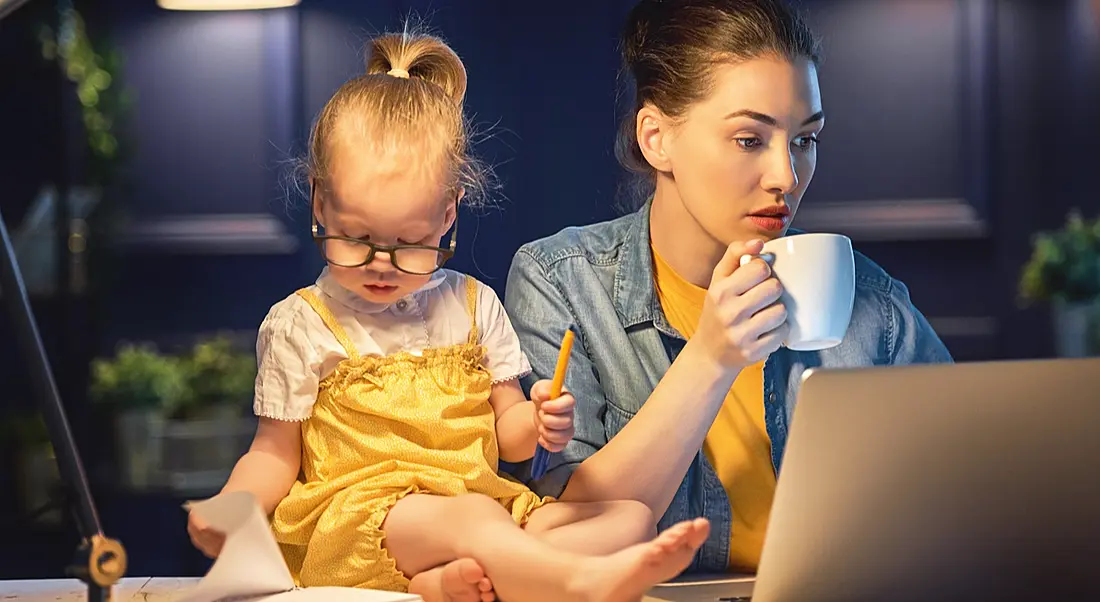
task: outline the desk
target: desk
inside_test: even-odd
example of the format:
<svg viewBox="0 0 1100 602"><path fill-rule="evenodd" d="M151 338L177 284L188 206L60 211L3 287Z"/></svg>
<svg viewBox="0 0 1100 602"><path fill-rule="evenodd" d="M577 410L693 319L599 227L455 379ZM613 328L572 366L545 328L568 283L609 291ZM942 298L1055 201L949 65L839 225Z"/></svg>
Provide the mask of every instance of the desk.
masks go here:
<svg viewBox="0 0 1100 602"><path fill-rule="evenodd" d="M85 602L87 594L86 585L74 579L55 579L51 580L0 580L0 602ZM172 602L184 591L198 582L199 578L150 578L137 577L124 579L114 588L113 602ZM643 602L687 602L706 599L713 600L721 593L728 595L730 584L741 584L747 580L734 578L724 578L713 581L696 581L666 585L654 589Z"/></svg>
<svg viewBox="0 0 1100 602"><path fill-rule="evenodd" d="M87 598L87 588L83 583L75 579L51 579L47 580L0 580L0 602L85 602ZM179 594L198 582L199 578L157 578L135 577L122 579L113 591L113 602L170 602L177 598Z"/></svg>

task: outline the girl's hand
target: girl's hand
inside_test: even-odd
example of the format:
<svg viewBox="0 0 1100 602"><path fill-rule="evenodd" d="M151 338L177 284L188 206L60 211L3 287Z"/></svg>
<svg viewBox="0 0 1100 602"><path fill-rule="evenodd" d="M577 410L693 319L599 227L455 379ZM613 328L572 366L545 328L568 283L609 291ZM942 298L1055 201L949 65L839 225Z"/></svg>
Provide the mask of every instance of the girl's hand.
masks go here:
<svg viewBox="0 0 1100 602"><path fill-rule="evenodd" d="M787 311L779 301L783 289L766 261L756 258L739 268L740 258L745 255L759 255L763 249L763 243L757 239L747 243L735 242L731 244L713 272L699 324L694 338L708 351L708 355L725 368L738 370L763 360L780 347L788 334Z"/></svg>
<svg viewBox="0 0 1100 602"><path fill-rule="evenodd" d="M555 399L549 399L551 380L541 380L534 384L531 391L532 400L535 404L536 410L533 415L535 428L539 436L539 445L552 452L561 452L574 435L574 412L575 400L571 394L563 390L562 395Z"/></svg>
<svg viewBox="0 0 1100 602"><path fill-rule="evenodd" d="M189 513L187 529L192 542L203 554L210 558L216 558L220 553L225 541L225 534L219 531L213 529L207 525L192 512Z"/></svg>

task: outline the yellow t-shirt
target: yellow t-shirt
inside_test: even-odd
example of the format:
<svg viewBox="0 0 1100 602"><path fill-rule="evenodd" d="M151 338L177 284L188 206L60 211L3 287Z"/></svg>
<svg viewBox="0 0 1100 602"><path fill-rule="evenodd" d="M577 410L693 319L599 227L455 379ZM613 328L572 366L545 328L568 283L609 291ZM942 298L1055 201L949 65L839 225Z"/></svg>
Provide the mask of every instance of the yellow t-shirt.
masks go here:
<svg viewBox="0 0 1100 602"><path fill-rule="evenodd" d="M729 563L730 569L753 571L757 569L776 485L776 480L771 459L771 447L764 420L763 361L741 370L704 442L704 452L715 470L731 502L732 518ZM660 256L654 247L653 251L656 288L661 305L670 325L689 339L695 334L707 291L682 278Z"/></svg>

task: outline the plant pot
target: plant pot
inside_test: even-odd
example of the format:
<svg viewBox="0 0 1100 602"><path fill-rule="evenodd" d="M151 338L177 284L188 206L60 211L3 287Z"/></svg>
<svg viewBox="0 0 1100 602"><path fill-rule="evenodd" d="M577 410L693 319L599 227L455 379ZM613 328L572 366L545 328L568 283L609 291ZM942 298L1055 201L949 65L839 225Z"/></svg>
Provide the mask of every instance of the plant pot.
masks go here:
<svg viewBox="0 0 1100 602"><path fill-rule="evenodd" d="M188 418L171 420L166 425L163 444L163 463L164 477L167 487L180 495L192 496L213 494L224 485L237 461L248 449L256 429L256 418L250 415L243 415L240 405L214 404L202 408Z"/></svg>
<svg viewBox="0 0 1100 602"><path fill-rule="evenodd" d="M166 421L162 413L156 409L132 409L120 412L115 419L117 442L117 460L120 485L125 489L141 491L161 486L159 477L163 460L162 445Z"/></svg>
<svg viewBox="0 0 1100 602"><path fill-rule="evenodd" d="M1093 303L1058 303L1053 306L1052 310L1055 350L1057 357L1072 358L1086 357L1089 353L1089 347L1091 320L1094 309Z"/></svg>

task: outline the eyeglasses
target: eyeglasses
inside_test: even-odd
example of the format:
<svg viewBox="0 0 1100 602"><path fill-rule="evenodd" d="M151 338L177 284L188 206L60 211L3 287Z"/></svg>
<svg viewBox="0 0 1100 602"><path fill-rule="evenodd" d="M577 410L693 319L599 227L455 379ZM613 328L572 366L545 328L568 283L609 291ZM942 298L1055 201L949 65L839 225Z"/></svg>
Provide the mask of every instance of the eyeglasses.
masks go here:
<svg viewBox="0 0 1100 602"><path fill-rule="evenodd" d="M369 264L379 252L386 253L395 269L411 275L429 275L439 270L454 255L457 238L457 215L448 248L414 244L381 245L362 239L349 237L320 234L316 214L313 210L315 190L311 189L312 236L326 262L339 267L354 268Z"/></svg>

